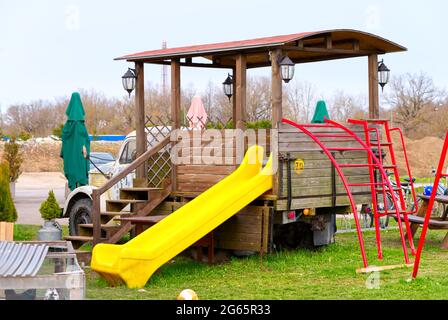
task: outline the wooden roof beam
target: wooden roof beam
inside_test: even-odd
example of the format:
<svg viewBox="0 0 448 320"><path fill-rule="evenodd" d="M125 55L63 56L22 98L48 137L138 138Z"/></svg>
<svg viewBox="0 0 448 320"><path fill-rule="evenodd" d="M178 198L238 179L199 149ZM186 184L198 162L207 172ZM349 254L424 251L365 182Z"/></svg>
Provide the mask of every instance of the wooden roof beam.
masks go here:
<svg viewBox="0 0 448 320"><path fill-rule="evenodd" d="M347 55L353 54L354 55L369 55L373 53L382 54L382 53L375 50L364 50L344 49L316 47L304 47L302 48L294 46L282 46L281 48L285 51L286 51L308 52L313 53L334 54Z"/></svg>
<svg viewBox="0 0 448 320"><path fill-rule="evenodd" d="M184 61L186 62L181 62L180 65L182 67L190 67L209 68L232 69L234 67L230 65L225 65L210 63L200 63L188 62L189 60ZM148 62L146 63L165 65L171 65L171 61L168 61L165 60L161 61L154 61Z"/></svg>

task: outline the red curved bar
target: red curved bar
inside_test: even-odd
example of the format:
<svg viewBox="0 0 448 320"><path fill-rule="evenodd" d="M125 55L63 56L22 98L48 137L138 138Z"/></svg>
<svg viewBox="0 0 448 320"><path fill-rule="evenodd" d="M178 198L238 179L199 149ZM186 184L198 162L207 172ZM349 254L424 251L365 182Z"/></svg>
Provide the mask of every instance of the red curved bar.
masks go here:
<svg viewBox="0 0 448 320"><path fill-rule="evenodd" d="M342 170L330 152L320 140L316 137L308 130L304 126L287 119L283 118L281 122L291 125L295 127L303 132L317 143L322 150L332 162L339 175L343 182L344 187L347 193L354 216L361 253L364 266L367 269L368 265L361 228L359 222L357 214L357 208L349 186L347 180L344 175Z"/></svg>
<svg viewBox="0 0 448 320"><path fill-rule="evenodd" d="M373 153L369 146L364 143L356 134L349 129L342 125L334 121L326 119L325 122L337 127L343 130L347 133L351 135L360 145L364 147L366 152L368 152L369 156L375 163L381 175L385 182L385 184L390 191L395 210L399 228L403 251L405 259L406 264L409 264L409 257L402 224L400 211L395 194L393 191L393 188L387 177L387 175L379 160ZM356 120L350 119L349 122L355 124L366 126L366 121L360 120ZM404 213L406 228L410 230L409 222L405 213ZM414 243L410 242L412 247ZM375 207L374 210L378 210Z"/></svg>

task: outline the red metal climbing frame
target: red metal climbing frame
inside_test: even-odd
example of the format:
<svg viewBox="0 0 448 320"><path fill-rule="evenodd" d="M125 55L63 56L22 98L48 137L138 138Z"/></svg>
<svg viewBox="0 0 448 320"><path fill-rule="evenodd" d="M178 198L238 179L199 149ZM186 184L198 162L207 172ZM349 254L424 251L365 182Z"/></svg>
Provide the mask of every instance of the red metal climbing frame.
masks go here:
<svg viewBox="0 0 448 320"><path fill-rule="evenodd" d="M393 214L397 219L399 228L404 257L406 264L409 264L409 257L401 217L403 213L406 229L410 230L404 198L399 181L398 170L395 161L395 155L391 153L391 157L393 164L390 168L394 169L394 173L397 183L397 188L393 188L387 176L383 163L381 147L388 146L392 146L390 134L390 130L387 123L379 122L374 124L386 125L386 135L389 142L381 143L380 134L378 128L369 128L368 121L362 120L349 120L350 124L361 125L365 133L365 142L352 131L340 123L326 119L324 124L299 124L285 118L281 122L294 126L312 139L322 150L332 162L342 181L348 196L354 217L364 268L368 268L368 265L362 232L357 213L357 208L351 188L360 187L370 187L372 194L372 203L373 205L378 257L381 260L383 256L381 245L379 217ZM358 151L365 151L367 154L368 163L358 163L352 164L338 163L332 153L335 151L343 152ZM354 167L365 167L369 169L370 183L350 183L344 175L343 168L352 168ZM358 143L360 147L329 147L319 138L343 138L352 139ZM386 205L383 213L378 210L377 194L383 194L385 202L386 194L389 194L393 204L393 210L390 211ZM334 128L339 129L343 132L331 133L311 133L310 128ZM377 144L371 143L370 136L371 133L375 134L377 139ZM375 146L379 149L377 157L371 149ZM379 182L375 180L376 172L380 173L380 177ZM412 252L414 252L411 235L409 239ZM389 148L393 151L392 147Z"/></svg>
<svg viewBox="0 0 448 320"><path fill-rule="evenodd" d="M414 265L412 277L415 278L417 277L420 261L421 255L425 241L425 239L429 224L433 207L437 193L439 182L441 177L448 177L448 174L444 174L442 173L447 154L448 148L448 132L447 132L445 140L439 162L438 168L436 174L432 191L428 205L425 215L425 219L421 233Z"/></svg>

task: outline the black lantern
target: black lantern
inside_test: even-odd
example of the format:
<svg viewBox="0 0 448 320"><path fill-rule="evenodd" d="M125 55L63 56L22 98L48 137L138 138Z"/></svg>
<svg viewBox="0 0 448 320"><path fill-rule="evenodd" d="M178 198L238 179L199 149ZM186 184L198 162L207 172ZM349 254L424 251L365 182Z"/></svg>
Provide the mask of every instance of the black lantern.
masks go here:
<svg viewBox="0 0 448 320"><path fill-rule="evenodd" d="M135 90L136 76L135 69L128 68L128 69L124 75L122 77L122 81L123 87L129 94L129 98L134 88Z"/></svg>
<svg viewBox="0 0 448 320"><path fill-rule="evenodd" d="M386 65L384 64L384 60L383 60L379 63L378 68L378 81L380 86L381 86L383 92L385 86L389 81L390 75L390 71Z"/></svg>
<svg viewBox="0 0 448 320"><path fill-rule="evenodd" d="M293 78L294 77L295 65L288 56L284 56L279 63L281 70L281 74L282 78L285 83L289 83Z"/></svg>
<svg viewBox="0 0 448 320"><path fill-rule="evenodd" d="M233 94L233 78L229 73L228 76L224 82L223 83L223 88L224 94L229 98L229 102Z"/></svg>

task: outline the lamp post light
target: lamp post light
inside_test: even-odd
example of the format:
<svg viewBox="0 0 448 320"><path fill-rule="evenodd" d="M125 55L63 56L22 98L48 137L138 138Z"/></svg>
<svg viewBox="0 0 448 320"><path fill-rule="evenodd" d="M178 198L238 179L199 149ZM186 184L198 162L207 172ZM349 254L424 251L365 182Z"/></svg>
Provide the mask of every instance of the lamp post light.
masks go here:
<svg viewBox="0 0 448 320"><path fill-rule="evenodd" d="M289 83L293 78L294 77L295 65L288 56L284 56L279 63L281 71L282 80L286 83Z"/></svg>
<svg viewBox="0 0 448 320"><path fill-rule="evenodd" d="M390 77L390 69L384 64L384 60L383 59L380 63L379 61L378 70L378 81L380 86L381 86L383 92L386 84L388 84Z"/></svg>
<svg viewBox="0 0 448 320"><path fill-rule="evenodd" d="M229 103L233 93L233 79L232 75L228 74L227 78L225 80L222 84L223 84L223 90L225 95L229 98Z"/></svg>
<svg viewBox="0 0 448 320"><path fill-rule="evenodd" d="M122 84L124 89L129 93L129 98L134 88L135 90L136 78L136 73L135 69L128 68L128 69L124 75L122 77Z"/></svg>

